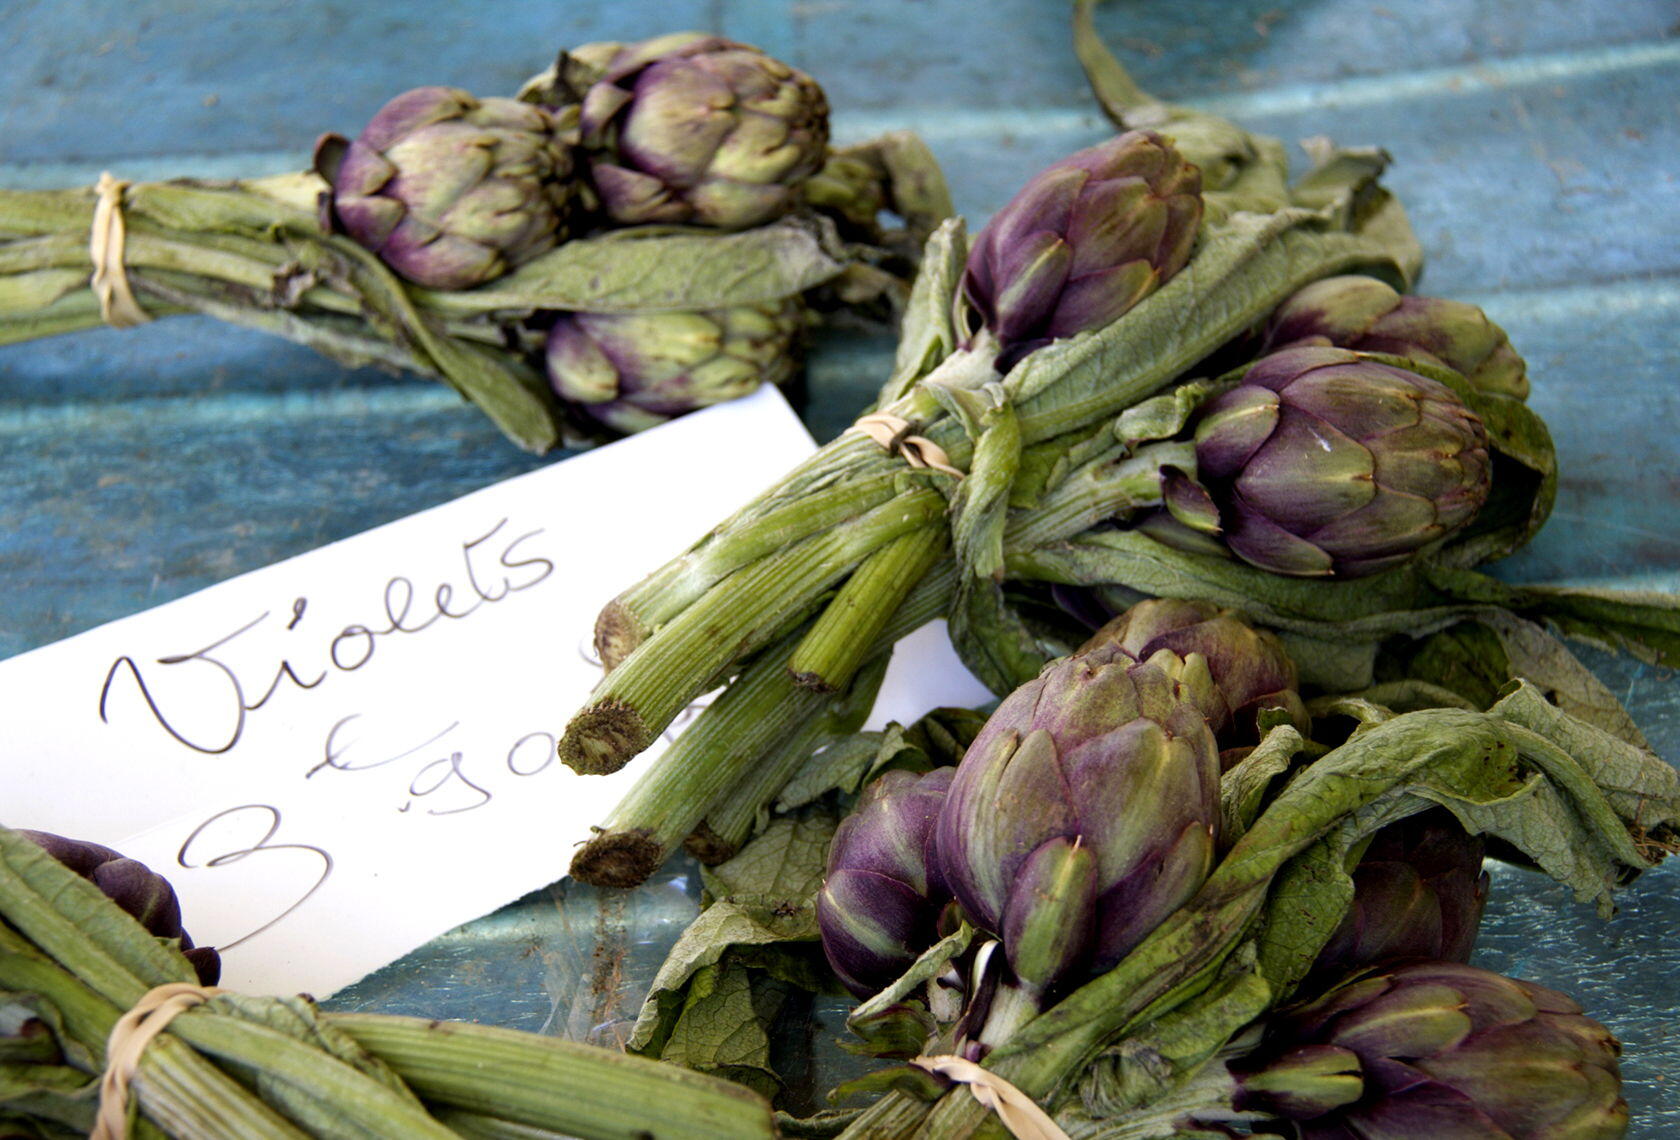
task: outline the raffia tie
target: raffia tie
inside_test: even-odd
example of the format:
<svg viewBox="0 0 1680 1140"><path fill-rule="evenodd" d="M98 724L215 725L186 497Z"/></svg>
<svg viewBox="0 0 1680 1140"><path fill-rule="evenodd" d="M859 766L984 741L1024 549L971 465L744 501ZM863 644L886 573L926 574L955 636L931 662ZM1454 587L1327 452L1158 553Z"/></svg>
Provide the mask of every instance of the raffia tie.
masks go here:
<svg viewBox="0 0 1680 1140"><path fill-rule="evenodd" d="M902 458L913 468L925 468L951 475L960 480L965 473L950 464L948 455L936 443L922 436L911 434L912 424L903 418L886 413L876 413L862 417L853 424L851 429L862 432L887 451Z"/></svg>
<svg viewBox="0 0 1680 1140"><path fill-rule="evenodd" d="M919 1056L910 1063L964 1085L982 1106L996 1113L1000 1121L1016 1140L1071 1140L1068 1136L1037 1103L1003 1078L971 1061L956 1055Z"/></svg>
<svg viewBox="0 0 1680 1140"><path fill-rule="evenodd" d="M100 304L102 318L112 327L129 328L146 322L151 319L138 303L130 286L124 261L126 230L122 209L122 197L130 183L115 178L108 172L103 172L95 188L97 195L90 236L90 253L93 266L91 286Z"/></svg>
<svg viewBox="0 0 1680 1140"><path fill-rule="evenodd" d="M122 1140L127 1135L128 1091L145 1049L177 1014L207 1001L224 991L216 987L204 987L187 983L169 983L149 990L133 1008L119 1018L108 1037L106 1064L100 1083L100 1106L89 1140Z"/></svg>

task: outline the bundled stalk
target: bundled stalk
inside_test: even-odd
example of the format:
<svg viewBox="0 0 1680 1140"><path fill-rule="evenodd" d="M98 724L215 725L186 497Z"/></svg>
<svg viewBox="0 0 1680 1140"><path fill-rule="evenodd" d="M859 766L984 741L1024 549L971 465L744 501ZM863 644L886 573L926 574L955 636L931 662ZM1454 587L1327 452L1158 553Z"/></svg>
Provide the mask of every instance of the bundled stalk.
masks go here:
<svg viewBox="0 0 1680 1140"><path fill-rule="evenodd" d="M127 184L106 175L94 189L0 192L0 344L193 312L288 338L350 365L376 365L440 378L483 411L511 440L531 451L599 442L786 379L796 371L805 328L821 312L849 311L889 320L901 306L922 240L951 210L939 167L920 140L902 132L848 148L830 149L824 94L812 79L747 46L708 36L681 34L630 45L592 43L567 54L515 98L478 98L453 88L421 87L392 99L354 140L323 135L312 173L246 181ZM882 211L898 214L901 226L883 226Z"/></svg>
<svg viewBox="0 0 1680 1140"><path fill-rule="evenodd" d="M735 1084L599 1048L487 1026L392 1016L322 1013L308 997L249 997L204 987L174 938L156 936L83 877L22 834L0 828L0 1127L31 1136L169 1136L182 1138L435 1137L734 1138L777 1135L765 1100ZM167 1022L149 1044L135 1042L137 1007Z"/></svg>
<svg viewBox="0 0 1680 1140"><path fill-rule="evenodd" d="M1680 606L1669 596L1507 585L1472 569L1522 546L1546 520L1556 488L1556 461L1547 427L1527 406L1525 368L1500 329L1470 305L1406 295L1422 260L1402 207L1379 183L1387 156L1315 143L1310 170L1290 184L1282 145L1207 114L1161 103L1140 92L1092 32L1088 5L1077 6L1077 47L1100 102L1126 133L1041 171L969 246L956 219L931 237L906 314L894 368L873 411L682 555L612 601L597 619L596 647L609 672L560 739L560 757L580 772L613 772L647 746L694 695L730 676L763 676L780 664L794 679L822 685L822 663L863 661L885 613L902 606L929 548L910 549L934 518L949 530L947 552L924 570L967 666L1001 697L1081 642L1086 631L1044 599L1066 588L1215 601L1322 652L1308 668L1328 690L1364 687L1384 639L1427 632L1494 611L1659 661L1680 661ZM635 809L615 814L613 831L643 827ZM731 761L742 774L760 762L746 749ZM791 648L774 637L811 622Z"/></svg>

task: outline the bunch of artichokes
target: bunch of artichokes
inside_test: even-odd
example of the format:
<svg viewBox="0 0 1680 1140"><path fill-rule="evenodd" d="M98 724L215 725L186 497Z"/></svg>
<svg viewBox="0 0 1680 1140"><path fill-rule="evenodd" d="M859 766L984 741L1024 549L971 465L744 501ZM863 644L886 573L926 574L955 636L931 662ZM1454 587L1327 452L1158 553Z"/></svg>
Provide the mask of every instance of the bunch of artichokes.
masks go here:
<svg viewBox="0 0 1680 1140"><path fill-rule="evenodd" d="M629 43L586 44L571 51L511 99L428 85L395 96L352 139L323 134L310 173L244 182L115 184L102 207L90 191L0 192L0 228L9 236L0 343L191 311L270 331L354 365L375 364L439 377L481 408L513 441L532 451L597 443L789 378L800 366L799 313L847 310L871 320L891 320L902 305L926 233L952 211L936 161L917 138L902 132L834 152L828 146L827 100L815 80L750 46L694 32ZM138 302L136 312L108 311L90 284L91 252L65 252L112 201L128 225L120 275ZM564 331L587 323L612 365L579 362ZM653 327L664 348L629 354L609 347ZM698 345L692 325L718 327L714 352ZM814 184L817 174L837 161L848 176ZM899 214L903 225L882 224L882 211Z"/></svg>
<svg viewBox="0 0 1680 1140"><path fill-rule="evenodd" d="M1179 603L1148 600L1119 615L1083 648L1005 698L952 768L889 772L869 786L836 835L815 912L829 963L862 1002L852 1021L869 1049L887 1056L953 1053L1030 1082L1071 1128L1105 1123L1116 1135L1213 1134L1230 1123L1317 1140L1451 1136L1487 1140L1619 1137L1627 1124L1614 1037L1561 993L1467 965L1488 893L1483 841L1463 821L1497 834L1511 851L1549 843L1514 816L1475 810L1493 753L1471 742L1457 777L1435 768L1427 785L1451 807L1423 810L1403 779L1373 797L1349 777L1405 768L1418 747L1452 747L1440 729L1404 732L1430 716L1365 706L1363 738L1338 724L1354 706L1320 696L1310 717L1292 683L1269 698L1260 743L1220 779L1211 726L1253 683L1227 666L1218 703L1199 693L1211 660L1252 653L1257 672L1278 668L1276 641L1233 615L1189 611ZM927 1112L909 1095L865 1109L845 1135L969 1135L950 1104ZM1649 753L1574 736L1575 761L1590 766L1602 745L1663 785L1663 828L1680 837L1680 778ZM1522 748L1528 713L1504 701L1479 724ZM1091 1024L1125 1028L1126 1044L1090 1062ZM1597 840L1621 846L1642 827L1627 804ZM962 1012L933 1013L952 989L961 995ZM1054 1061L1034 1052L1070 1048L1068 1036L1086 1043ZM1376 828L1380 804L1408 814ZM1232 909L1245 892L1258 892L1257 910ZM1316 847L1300 833L1330 823ZM1072 1100L1056 1081L1084 1081ZM1618 776L1587 797L1614 793Z"/></svg>

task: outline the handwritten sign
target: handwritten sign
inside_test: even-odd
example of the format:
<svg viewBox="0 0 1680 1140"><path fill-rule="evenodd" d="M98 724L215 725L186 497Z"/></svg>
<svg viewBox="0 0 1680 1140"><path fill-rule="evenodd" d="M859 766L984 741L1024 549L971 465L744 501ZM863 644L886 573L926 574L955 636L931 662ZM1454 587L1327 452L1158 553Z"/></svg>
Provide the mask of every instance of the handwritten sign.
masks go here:
<svg viewBox="0 0 1680 1140"><path fill-rule="evenodd" d="M571 855L659 747L613 777L578 777L555 758L556 733L600 677L588 643L599 606L811 452L814 444L777 393L766 391L585 454L0 664L0 696L7 729L0 822L102 842L150 865L174 882L193 938L223 950L225 985L256 992L332 992L444 931L561 877ZM986 694L957 662L940 630L927 630L901 645L876 713L906 719L941 703L978 703Z"/></svg>

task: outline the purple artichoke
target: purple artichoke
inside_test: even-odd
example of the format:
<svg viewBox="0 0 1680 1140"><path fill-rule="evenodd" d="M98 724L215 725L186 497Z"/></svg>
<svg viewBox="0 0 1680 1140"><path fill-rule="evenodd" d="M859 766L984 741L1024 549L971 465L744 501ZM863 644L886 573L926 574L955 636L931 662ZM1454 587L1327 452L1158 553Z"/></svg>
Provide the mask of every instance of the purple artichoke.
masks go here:
<svg viewBox="0 0 1680 1140"><path fill-rule="evenodd" d="M68 839L49 833L21 829L16 833L30 840L82 878L88 880L156 937L178 940L184 955L195 969L202 985L214 985L220 975L220 958L215 948L196 948L182 926L179 901L168 881L142 864L100 844Z"/></svg>
<svg viewBox="0 0 1680 1140"><path fill-rule="evenodd" d="M643 430L690 411L750 394L763 383L780 384L790 377L799 365L795 344L804 325L804 307L795 297L782 302L699 312L594 314L577 312L561 314L547 337L546 360L549 383L561 398L611 429L627 433Z"/></svg>
<svg viewBox="0 0 1680 1140"><path fill-rule="evenodd" d="M1181 686L1156 666L1136 662L1117 646L1108 645L1054 662L1000 703L961 761L938 823L938 850L946 880L967 914L980 926L999 936L1015 976L1027 989L1041 991L1112 966L1200 887L1213 865L1219 822L1219 761L1207 722Z"/></svg>
<svg viewBox="0 0 1680 1140"><path fill-rule="evenodd" d="M1467 832L1449 812L1437 807L1378 830L1353 873L1354 897L1349 911L1317 959L1314 969L1319 976L1344 974L1350 970L1408 958L1463 962L1470 958L1487 896L1490 877L1483 871L1484 843Z"/></svg>
<svg viewBox="0 0 1680 1140"><path fill-rule="evenodd" d="M556 118L543 108L505 98L478 99L463 90L423 86L387 102L352 143L330 134L317 143L316 167L332 187L329 218L359 244L378 254L396 273L420 285L438 289L467 289L489 281L552 247L567 236L569 216L576 193L570 151L557 134Z"/></svg>
<svg viewBox="0 0 1680 1140"><path fill-rule="evenodd" d="M821 88L808 76L750 46L699 33L676 33L622 48L584 96L579 124L603 210L618 224L691 223L737 230L770 221L798 205L801 184L822 166L828 151L828 108Z"/></svg>
<svg viewBox="0 0 1680 1140"><path fill-rule="evenodd" d="M1276 309L1266 329L1266 352L1300 346L1332 346L1401 356L1453 369L1482 391L1525 398L1530 390L1524 361L1510 344L1505 332L1474 305L1437 298L1403 295L1376 278L1354 275L1326 278L1301 289Z"/></svg>
<svg viewBox="0 0 1680 1140"><path fill-rule="evenodd" d="M824 885L819 893L816 908L825 954L840 980L859 998L870 996L898 978L937 938L937 920L950 897L935 852L935 824L956 770L945 766L919 776L903 771L888 771L867 788L855 810L841 823L831 842Z"/></svg>
<svg viewBox="0 0 1680 1140"><path fill-rule="evenodd" d="M1424 376L1334 348L1296 348L1266 356L1251 367L1240 384L1207 404L1194 436L1199 478L1217 505L1226 543L1242 559L1273 573L1302 576L1361 576L1396 566L1469 522L1488 497L1491 474L1488 436L1481 422L1448 387Z"/></svg>
<svg viewBox="0 0 1680 1140"><path fill-rule="evenodd" d="M1609 1140L1625 1132L1629 1113L1620 1091L1619 1044L1603 1026L1585 1016L1574 1000L1549 989L1460 963L1427 961L1356 974L1314 999L1273 1016L1258 1052L1230 1066L1242 1085L1238 1107L1270 1112L1292 1121L1300 1140Z"/></svg>
<svg viewBox="0 0 1680 1140"><path fill-rule="evenodd" d="M1237 614L1205 600L1148 599L1134 605L1101 627L1079 651L1084 654L1103 644L1115 644L1136 659L1158 665L1182 683L1224 748L1258 744L1257 713L1266 708L1282 709L1304 730L1309 722L1299 694L1297 669L1275 634L1254 629Z"/></svg>
<svg viewBox="0 0 1680 1140"><path fill-rule="evenodd" d="M1037 174L979 233L968 258L962 293L970 309L1002 345L997 367L1004 372L1036 347L1111 323L1178 272L1187 262L1203 215L1199 169L1185 161L1169 141L1154 132L1134 130L1065 158Z"/></svg>

